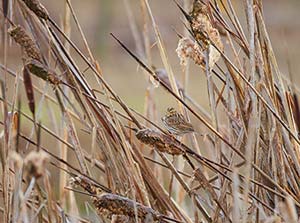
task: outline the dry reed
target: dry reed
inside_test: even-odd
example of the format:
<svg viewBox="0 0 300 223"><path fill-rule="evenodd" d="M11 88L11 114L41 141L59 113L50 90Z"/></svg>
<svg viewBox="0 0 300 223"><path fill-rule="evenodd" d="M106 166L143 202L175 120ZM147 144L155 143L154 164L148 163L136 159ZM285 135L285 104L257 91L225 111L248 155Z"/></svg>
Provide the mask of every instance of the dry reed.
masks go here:
<svg viewBox="0 0 300 223"><path fill-rule="evenodd" d="M250 0L237 2L240 8L245 8L243 17L239 18L231 1L194 0L188 13L189 1L184 1L184 7L175 1L169 3L178 6L178 18L185 17L184 35L174 33L174 39L179 38L177 50L178 62L183 70L184 84L180 83L175 76L165 45L148 0L140 0L142 19L135 21L130 0L124 3L138 53L130 49L117 34L111 34L114 39L145 72L148 84L146 89L144 115L132 109L107 81L90 48L71 1L66 0L64 27L60 28L53 16L38 0L24 0L12 1L4 0L1 18L6 22L1 32L10 36L22 51L13 61L20 64L24 77L7 65L7 52L11 46L7 38L3 39L4 62L0 66L3 73L1 102L2 108L1 157L0 211L3 222L230 222L298 222L300 203L300 141L298 137L300 115L298 101L299 89L280 72L266 27L263 15L262 0ZM156 90L160 85L177 103L180 113L204 134L186 135L191 143L168 133L160 127L154 98L160 93ZM198 69L207 79L209 112L188 93L190 60L194 61ZM150 40L152 27L163 68L155 69ZM82 51L70 36L72 19L85 47ZM56 141L56 148L42 143L43 138ZM20 81L24 83L27 98L20 96ZM90 143L84 143L80 136L82 128ZM44 121L40 114L44 106L49 114ZM90 74L87 79L82 64L88 67ZM34 129L34 136L27 133L28 125ZM138 23L143 24L143 33L139 34ZM29 105L30 115L20 103ZM73 184L67 186L67 178L72 179ZM87 205L90 198L93 206ZM49 82L53 88L47 90Z"/></svg>

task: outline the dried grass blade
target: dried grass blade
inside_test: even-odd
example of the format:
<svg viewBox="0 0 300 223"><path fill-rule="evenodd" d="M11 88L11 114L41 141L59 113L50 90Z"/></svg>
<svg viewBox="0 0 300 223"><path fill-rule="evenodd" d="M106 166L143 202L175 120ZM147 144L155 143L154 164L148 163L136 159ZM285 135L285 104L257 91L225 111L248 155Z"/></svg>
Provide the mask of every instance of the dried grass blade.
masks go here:
<svg viewBox="0 0 300 223"><path fill-rule="evenodd" d="M3 14L5 18L7 17L8 13L9 4L10 0L2 0L2 6Z"/></svg>
<svg viewBox="0 0 300 223"><path fill-rule="evenodd" d="M75 150L76 156L79 162L82 172L86 175L90 175L85 159L84 160L83 150L80 144L77 133L75 127L75 126L70 116L67 112L65 112L65 116L68 128L68 133L71 140L73 144Z"/></svg>
<svg viewBox="0 0 300 223"><path fill-rule="evenodd" d="M34 118L35 116L35 104L34 93L32 83L31 77L29 71L27 67L24 67L23 70L24 85L28 101L29 108L33 115Z"/></svg>
<svg viewBox="0 0 300 223"><path fill-rule="evenodd" d="M154 28L156 39L158 43L158 46L161 58L168 75L171 85L173 91L177 97L181 97L180 96L176 83L175 77L168 58L165 46L164 46L160 32L156 23L149 4L148 0L144 0L146 6L151 19L153 28ZM179 109L183 114L183 108L181 103L179 101L178 103Z"/></svg>

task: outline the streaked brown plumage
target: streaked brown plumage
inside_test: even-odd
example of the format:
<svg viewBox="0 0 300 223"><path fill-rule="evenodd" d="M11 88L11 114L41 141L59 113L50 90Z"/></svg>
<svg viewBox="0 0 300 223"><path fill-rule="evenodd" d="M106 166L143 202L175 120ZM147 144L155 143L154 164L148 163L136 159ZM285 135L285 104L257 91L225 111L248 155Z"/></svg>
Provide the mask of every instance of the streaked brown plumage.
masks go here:
<svg viewBox="0 0 300 223"><path fill-rule="evenodd" d="M165 126L169 132L175 135L182 135L188 133L194 132L194 129L191 123L187 122L182 114L178 113L174 108L170 107L171 108L168 108L166 113L165 116L162 117L162 121Z"/></svg>

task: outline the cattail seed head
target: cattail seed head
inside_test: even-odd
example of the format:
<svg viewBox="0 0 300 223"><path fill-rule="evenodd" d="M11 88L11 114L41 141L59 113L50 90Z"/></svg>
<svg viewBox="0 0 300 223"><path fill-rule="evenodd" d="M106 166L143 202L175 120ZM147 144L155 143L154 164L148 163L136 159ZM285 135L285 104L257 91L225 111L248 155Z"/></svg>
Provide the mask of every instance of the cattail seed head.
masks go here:
<svg viewBox="0 0 300 223"><path fill-rule="evenodd" d="M28 34L22 27L18 25L19 26L14 26L9 29L8 32L13 39L23 48L25 52L28 57L39 61L42 61L42 57L40 51L33 40L32 39Z"/></svg>
<svg viewBox="0 0 300 223"><path fill-rule="evenodd" d="M32 151L25 157L24 162L24 170L27 177L32 177L39 178L45 174L46 166L49 160L49 158L48 154L41 150L39 151Z"/></svg>
<svg viewBox="0 0 300 223"><path fill-rule="evenodd" d="M127 216L130 218L135 218L136 214L138 218L143 220L147 219L151 219L153 220L149 222L152 222L160 219L161 216L159 212L156 211L149 207L143 205L139 203L125 197L114 194L109 193L105 193L103 194L98 196L94 198L94 204L99 213L111 216L114 215Z"/></svg>
<svg viewBox="0 0 300 223"><path fill-rule="evenodd" d="M146 128L137 131L136 136L142 143L149 145L156 148L157 149L161 152L164 152L173 155L179 155L183 154L183 150L182 150L180 145L175 139L173 136L161 133L150 129Z"/></svg>
<svg viewBox="0 0 300 223"><path fill-rule="evenodd" d="M183 66L186 66L188 57L189 58L192 59L196 64L201 66L201 67L205 68L205 57L202 51L197 43L188 38L184 37L185 38L180 39L178 43L178 46L176 50L178 56L180 60L180 64Z"/></svg>
<svg viewBox="0 0 300 223"><path fill-rule="evenodd" d="M23 0L23 1L29 9L35 13L39 18L47 20L49 19L49 14L48 12L42 4L37 0Z"/></svg>
<svg viewBox="0 0 300 223"><path fill-rule="evenodd" d="M57 85L61 83L61 80L58 78L56 73L52 70L38 61L36 60L28 60L25 65L25 69L26 67L31 73L44 80L49 82L54 85Z"/></svg>

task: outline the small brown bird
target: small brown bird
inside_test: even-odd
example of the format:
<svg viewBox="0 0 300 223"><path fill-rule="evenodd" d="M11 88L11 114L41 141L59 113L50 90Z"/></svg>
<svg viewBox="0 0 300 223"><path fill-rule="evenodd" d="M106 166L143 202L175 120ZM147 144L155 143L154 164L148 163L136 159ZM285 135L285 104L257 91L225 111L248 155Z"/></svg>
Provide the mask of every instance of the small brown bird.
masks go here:
<svg viewBox="0 0 300 223"><path fill-rule="evenodd" d="M195 131L191 123L187 122L182 114L178 113L174 108L170 107L171 108L168 108L166 113L165 116L163 116L161 120L167 129L171 134L177 135L179 136L184 134L193 132Z"/></svg>

